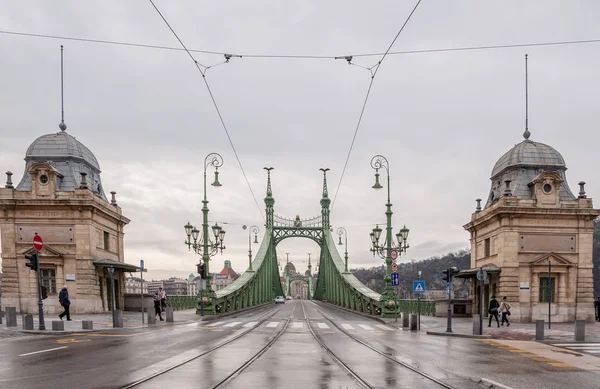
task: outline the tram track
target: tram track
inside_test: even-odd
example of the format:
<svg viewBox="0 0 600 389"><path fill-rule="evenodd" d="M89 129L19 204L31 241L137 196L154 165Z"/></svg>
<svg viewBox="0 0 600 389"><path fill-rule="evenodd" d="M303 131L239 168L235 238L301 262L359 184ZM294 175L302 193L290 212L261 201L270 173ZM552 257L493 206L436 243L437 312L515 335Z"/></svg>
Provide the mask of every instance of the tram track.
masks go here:
<svg viewBox="0 0 600 389"><path fill-rule="evenodd" d="M271 318L279 312L279 310L275 309L265 313L257 318L257 323L246 331L239 333L231 338L216 344L206 350L199 353L180 362L163 369L153 374L147 376L127 385L122 387L122 389L128 389L136 387L142 384L165 374L173 370L183 366L195 360L205 356L234 342L239 339L252 332L263 323ZM234 378L236 373L234 372L228 377L216 386L215 387L220 387L219 385L225 384L225 381L233 377ZM276 335L274 339L277 339L283 332L283 330ZM244 370L250 363L246 362L244 365ZM291 319L291 317L286 321L286 327ZM270 347L274 341L270 341L268 345ZM265 352L268 347L260 354Z"/></svg>
<svg viewBox="0 0 600 389"><path fill-rule="evenodd" d="M456 389L456 388L447 384L424 372L417 368L399 360L387 353L376 348L354 335L350 333L337 324L333 318L325 313L315 305L314 309L334 327L343 334L347 336L356 342L400 366L401 366L438 385L442 388L449 389ZM328 347L316 334L311 325L304 308L304 303L301 302L307 325L313 336L325 351L345 370L361 385L366 388L374 388L370 384L363 379Z"/></svg>

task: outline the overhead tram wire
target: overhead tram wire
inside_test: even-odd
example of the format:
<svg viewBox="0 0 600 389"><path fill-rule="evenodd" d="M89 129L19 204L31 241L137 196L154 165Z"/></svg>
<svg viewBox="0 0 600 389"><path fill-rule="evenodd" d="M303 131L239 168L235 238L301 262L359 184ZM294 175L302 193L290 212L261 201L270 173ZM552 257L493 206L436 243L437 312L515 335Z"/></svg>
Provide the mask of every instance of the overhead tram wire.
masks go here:
<svg viewBox="0 0 600 389"><path fill-rule="evenodd" d="M393 51L387 52L389 56L395 55L418 54L442 52L454 52L516 48L529 47L536 47L600 43L600 39L590 39L586 40L559 41L517 44L490 45L472 46L449 48L425 49L417 50ZM143 48L160 50L177 51L186 51L185 49L176 47L108 40L62 36L45 34L38 34L4 30L0 30L0 34L49 39L57 39L74 41L86 43L93 43ZM343 55L335 55L327 56L323 55L267 54L239 54L239 57L245 58L266 59L332 59L346 57ZM223 52L194 49L189 49L189 53L196 53L223 56L229 53ZM361 57L381 56L385 53L381 52L379 53L362 53L345 55L356 58Z"/></svg>
<svg viewBox="0 0 600 389"><path fill-rule="evenodd" d="M209 67L202 65L196 61L188 49L156 6L152 0L148 0L152 5L176 38L194 63L201 74L212 101L228 139L239 165L255 203L264 222L265 221L265 217L254 193L237 152L221 113L205 75ZM200 67L200 66L205 67L205 72Z"/></svg>
<svg viewBox="0 0 600 389"><path fill-rule="evenodd" d="M373 71L369 69L372 74L368 89L361 110L352 140L337 187L335 193L330 209L333 210L347 167L353 148L362 120L364 113L370 94L374 80L380 67L396 41L404 29L414 13L420 4L422 0L418 0L417 2L394 38L386 51L375 66ZM351 63L351 57L345 57L348 61L348 63Z"/></svg>

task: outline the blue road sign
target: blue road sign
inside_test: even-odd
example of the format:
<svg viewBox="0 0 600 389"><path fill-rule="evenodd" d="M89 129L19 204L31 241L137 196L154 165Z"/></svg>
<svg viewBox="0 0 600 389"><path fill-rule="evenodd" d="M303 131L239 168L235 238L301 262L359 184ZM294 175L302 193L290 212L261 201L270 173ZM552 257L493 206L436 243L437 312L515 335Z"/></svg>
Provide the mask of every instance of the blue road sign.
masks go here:
<svg viewBox="0 0 600 389"><path fill-rule="evenodd" d="M398 286L399 284L399 278L398 273L392 273L391 276L392 286Z"/></svg>
<svg viewBox="0 0 600 389"><path fill-rule="evenodd" d="M451 284L449 283L447 283L446 288L446 293L449 297L450 295L450 290Z"/></svg>
<svg viewBox="0 0 600 389"><path fill-rule="evenodd" d="M425 285L425 281L413 281L413 292L416 293L424 293L426 290Z"/></svg>
<svg viewBox="0 0 600 389"><path fill-rule="evenodd" d="M143 272L144 268L144 261L142 258L140 261L140 268Z"/></svg>

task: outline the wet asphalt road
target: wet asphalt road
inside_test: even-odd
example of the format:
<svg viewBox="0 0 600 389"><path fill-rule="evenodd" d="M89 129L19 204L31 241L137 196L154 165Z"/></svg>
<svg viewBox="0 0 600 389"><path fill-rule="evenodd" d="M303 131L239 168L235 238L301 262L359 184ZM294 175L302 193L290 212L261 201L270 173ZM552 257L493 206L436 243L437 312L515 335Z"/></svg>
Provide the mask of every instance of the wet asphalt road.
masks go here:
<svg viewBox="0 0 600 389"><path fill-rule="evenodd" d="M455 388L482 388L475 380L486 378L513 388L598 388L599 375L571 367L557 367L493 347L479 340L431 336L399 330L358 315L313 302L288 301L285 305L277 305L211 322L176 324L158 329L130 329L89 334L62 336L46 336L0 341L0 388L121 388L177 365L182 365L139 384L136 388L212 388L224 382L228 388L360 388L365 387L348 373L349 368L373 388L438 388L442 387L368 348L348 336L354 336L373 347ZM271 346L241 372L237 370L271 342ZM345 368L314 339L311 329L329 350L344 362ZM213 352L212 347L237 337Z"/></svg>

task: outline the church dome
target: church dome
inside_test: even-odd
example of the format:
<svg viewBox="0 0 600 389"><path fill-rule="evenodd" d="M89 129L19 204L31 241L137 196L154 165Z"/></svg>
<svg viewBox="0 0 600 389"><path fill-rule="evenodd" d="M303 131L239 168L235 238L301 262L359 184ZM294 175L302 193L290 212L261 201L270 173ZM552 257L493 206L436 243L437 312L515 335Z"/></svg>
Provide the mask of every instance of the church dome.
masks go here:
<svg viewBox="0 0 600 389"><path fill-rule="evenodd" d="M552 168L566 170L566 164L561 154L551 146L541 143L531 141L527 139L516 145L502 156L496 163L491 174L492 179L502 173L509 168L520 167Z"/></svg>
<svg viewBox="0 0 600 389"><path fill-rule="evenodd" d="M285 267L284 270L284 274L288 274L288 270L289 272L289 274L292 275L296 274L296 269L292 262L288 262Z"/></svg>
<svg viewBox="0 0 600 389"><path fill-rule="evenodd" d="M27 150L26 155L26 159L45 160L50 160L66 158L71 159L78 159L88 164L93 168L100 172L100 166L94 154L84 145L71 135L65 131L61 131L57 133L44 135L34 140Z"/></svg>

